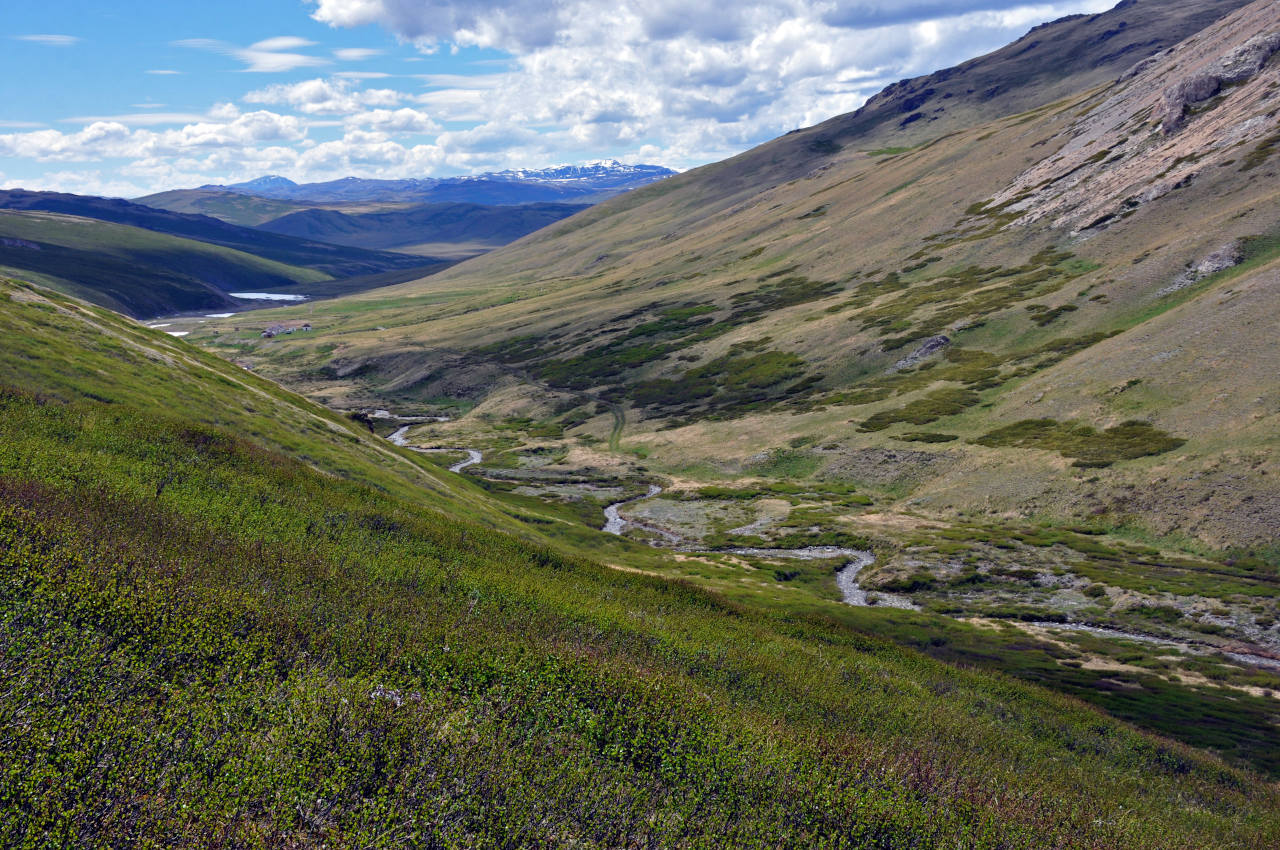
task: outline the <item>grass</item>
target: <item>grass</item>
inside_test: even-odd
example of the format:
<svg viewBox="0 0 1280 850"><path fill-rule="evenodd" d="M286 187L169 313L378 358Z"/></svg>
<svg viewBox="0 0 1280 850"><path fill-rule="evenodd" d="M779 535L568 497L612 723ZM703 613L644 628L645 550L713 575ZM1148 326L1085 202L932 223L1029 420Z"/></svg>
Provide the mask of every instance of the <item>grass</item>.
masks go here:
<svg viewBox="0 0 1280 850"><path fill-rule="evenodd" d="M42 281L79 297L136 316L152 316L168 313L225 308L232 303L223 293L227 291L294 291L299 285L329 280L329 274L268 260L244 252L122 225L55 214L0 211L0 235L7 238L0 248L0 265L24 274L37 274Z"/></svg>
<svg viewBox="0 0 1280 850"><path fill-rule="evenodd" d="M424 493L392 493L258 445L248 434L271 431L262 414L244 413L236 434L190 415L222 405L156 401L146 374L120 373L109 401L88 398L67 366L115 351L110 334L90 335L81 322L94 317L119 334L126 328L90 311L78 317L9 298L4 315L45 319L66 336L10 336L33 364L17 375L27 388L0 391L0 622L0 669L9 684L0 703L0 844L186 843L486 846L631 845L1041 847L1046 841L1111 846L1266 846L1278 829L1272 792L1245 774L1177 744L1152 739L1071 700L999 677L950 668L833 619L736 603L690 586L605 568L424 504ZM224 394L213 368L170 372L166 393ZM189 348L138 328L136 341L185 356Z"/></svg>

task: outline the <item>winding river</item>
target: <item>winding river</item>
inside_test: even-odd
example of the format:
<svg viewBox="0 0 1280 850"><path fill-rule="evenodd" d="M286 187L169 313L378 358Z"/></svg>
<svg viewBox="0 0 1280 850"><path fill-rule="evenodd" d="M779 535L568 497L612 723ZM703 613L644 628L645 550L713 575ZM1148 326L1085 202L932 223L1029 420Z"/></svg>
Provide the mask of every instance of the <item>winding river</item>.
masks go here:
<svg viewBox="0 0 1280 850"><path fill-rule="evenodd" d="M816 546L793 549L741 548L708 551L685 548L679 535L659 527L628 520L621 516L620 509L626 505L653 498L662 493L664 488L651 484L645 494L609 504L604 510L605 523L600 530L619 537L628 526L636 526L664 537L670 549L708 554L725 553L754 557L787 560L818 560L845 558L847 563L837 571L835 578L845 604L860 607L876 607L919 610L918 606L906 595L863 590L858 580L860 573L875 561L872 551L830 546ZM1088 633L1103 637L1166 646L1192 654L1215 652L1238 663L1280 671L1280 659L1172 638L1168 638L1079 623L1044 622L1026 623L1031 627ZM393 444L423 453L466 452L468 457L448 468L455 473L482 462L483 456L479 450L460 448L421 448L409 445L405 436L410 426L405 424L387 437ZM410 417L394 417L405 421Z"/></svg>
<svg viewBox="0 0 1280 850"><path fill-rule="evenodd" d="M601 530L607 533L620 536L630 522L619 515L619 510L622 506L654 497L663 492L662 487L655 485L649 485L648 492L644 495L623 500L609 505L604 509L605 523Z"/></svg>
<svg viewBox="0 0 1280 850"><path fill-rule="evenodd" d="M450 472L458 473L471 466L481 463L484 455L478 450L466 448L425 448L409 445L405 435L411 426L406 425L401 427L386 438L395 445L421 453L446 453L463 452L467 453L467 458L452 465L448 468ZM430 418L425 421L450 421L446 418Z"/></svg>
<svg viewBox="0 0 1280 850"><path fill-rule="evenodd" d="M867 592L859 586L858 574L875 561L872 551L830 546L813 546L793 549L757 548L746 547L702 552L709 555L721 552L751 557L790 560L820 560L844 558L848 561L836 574L836 582L845 603L854 606L879 606L915 610L919 608L905 595L877 593L869 600ZM660 534L675 546L682 540L678 535L655 526L637 523L623 518L619 511L623 506L655 497L662 492L662 488L651 484L646 494L610 504L604 509L605 521L602 531L619 536L630 524ZM701 550L680 548L684 551L696 552Z"/></svg>

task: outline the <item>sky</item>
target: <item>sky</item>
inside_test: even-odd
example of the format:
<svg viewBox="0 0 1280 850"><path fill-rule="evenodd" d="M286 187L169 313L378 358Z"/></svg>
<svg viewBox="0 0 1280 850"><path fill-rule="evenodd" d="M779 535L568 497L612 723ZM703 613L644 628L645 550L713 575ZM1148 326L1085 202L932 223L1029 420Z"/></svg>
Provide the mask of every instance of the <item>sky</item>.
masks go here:
<svg viewBox="0 0 1280 850"><path fill-rule="evenodd" d="M888 83L953 65L1009 43L1039 23L1067 14L1105 11L1115 0L737 0L454 0L116 0L6 0L0 27L0 186L134 197L161 190L240 181L272 173L304 183L346 177L434 177L615 159L685 169L724 158L794 129L855 109Z"/></svg>

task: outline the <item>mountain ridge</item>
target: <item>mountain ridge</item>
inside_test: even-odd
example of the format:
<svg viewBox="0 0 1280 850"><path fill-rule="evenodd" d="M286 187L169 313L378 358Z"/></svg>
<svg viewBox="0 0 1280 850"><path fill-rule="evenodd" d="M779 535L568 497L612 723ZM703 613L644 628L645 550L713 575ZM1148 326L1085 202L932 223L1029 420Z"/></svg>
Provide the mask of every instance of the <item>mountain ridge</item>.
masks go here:
<svg viewBox="0 0 1280 850"><path fill-rule="evenodd" d="M584 210L587 205L537 202L515 206L491 206L461 203L426 204L379 212L353 213L322 209L300 210L257 225L260 230L330 243L370 249L395 250L428 244L428 250L438 250L445 243L456 244L477 253L485 248L503 245Z"/></svg>
<svg viewBox="0 0 1280 850"><path fill-rule="evenodd" d="M208 184L191 191L247 194L274 200L313 203L419 203L462 202L503 205L542 202L593 202L675 175L676 171L656 165L625 165L613 160L577 166L558 166L541 169L523 169L447 178L382 179L347 177L325 182L301 184L272 174L239 184L224 185Z"/></svg>

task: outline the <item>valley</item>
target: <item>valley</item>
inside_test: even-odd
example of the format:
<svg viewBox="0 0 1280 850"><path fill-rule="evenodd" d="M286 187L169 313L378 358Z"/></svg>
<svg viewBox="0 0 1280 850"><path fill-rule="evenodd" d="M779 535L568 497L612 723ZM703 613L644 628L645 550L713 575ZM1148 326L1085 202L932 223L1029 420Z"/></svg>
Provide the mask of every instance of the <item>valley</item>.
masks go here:
<svg viewBox="0 0 1280 850"><path fill-rule="evenodd" d="M1047 673L1009 655L982 664L1059 685L1108 706L1147 700L1117 691L1097 652L1108 633L1136 636L1107 652L1127 658L1137 691L1225 689L1259 700L1253 710L1271 712L1280 642L1275 528L1280 525L1273 348L1264 344L1280 271L1273 222L1277 188L1235 153L1265 145L1264 111L1274 108L1275 69L1263 55L1245 83L1173 136L1143 117L1184 56L1220 56L1261 28L1256 4L1114 83L915 145L877 151L813 141L831 135L821 126L601 205L514 245L429 279L278 314L309 319L317 331L306 339L264 343L213 322L197 331L196 341L335 407L377 405L450 414L452 421L409 428L412 445L482 450L485 462L469 469L491 491L561 515L550 527L570 545L588 546L610 500L627 538L680 553L643 568L782 607L839 604L838 559L804 564L724 552L834 545L877 552L858 578L870 601L894 600L971 627L973 645L1027 642L1065 652ZM1064 197L1105 204L1088 171L1115 196L1144 197L1118 219L1028 217ZM741 177L768 159L775 183L746 183ZM1190 205L1214 211L1191 230L1179 211ZM1150 704L1125 716L1154 720ZM1229 338L1206 329L1241 328Z"/></svg>
<svg viewBox="0 0 1280 850"><path fill-rule="evenodd" d="M0 190L0 746L0 846L66 846L1271 848L1280 835L1280 123L1280 6L1270 0L1125 0L1111 10L1042 23L1004 49L886 87L860 107L687 172L615 161L444 177L253 178L123 200L18 189ZM287 56L315 43L281 36L248 49ZM360 93L354 72L307 91ZM343 129L385 150L390 135Z"/></svg>

